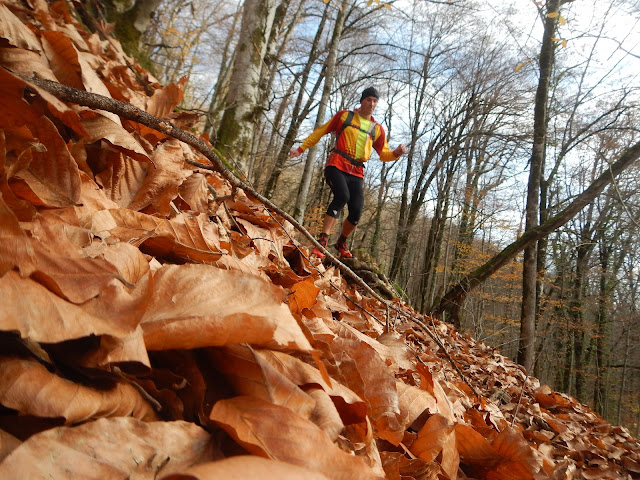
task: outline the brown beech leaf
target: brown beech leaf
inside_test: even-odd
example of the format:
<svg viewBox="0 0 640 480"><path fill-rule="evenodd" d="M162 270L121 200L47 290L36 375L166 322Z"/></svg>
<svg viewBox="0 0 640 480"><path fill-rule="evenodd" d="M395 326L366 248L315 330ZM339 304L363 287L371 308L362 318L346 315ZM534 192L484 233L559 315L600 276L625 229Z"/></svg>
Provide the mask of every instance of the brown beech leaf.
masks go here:
<svg viewBox="0 0 640 480"><path fill-rule="evenodd" d="M331 398L339 412L343 422L352 424L364 422L366 417L366 405L362 399L355 393L343 385L333 380L329 386L321 372L315 367L301 360L283 352L262 349L257 352L261 356L275 368L301 387L314 386L320 386Z"/></svg>
<svg viewBox="0 0 640 480"><path fill-rule="evenodd" d="M274 405L254 397L242 396L219 401L214 405L211 415L212 419L250 453L293 464L320 472L328 478L336 480L371 479L378 478L361 458L353 456L341 450L313 423L298 416L285 407Z"/></svg>
<svg viewBox="0 0 640 480"><path fill-rule="evenodd" d="M458 423L455 427L456 435L456 443L460 456L462 462L470 465L476 465L488 468L494 468L502 459L500 455L481 434L470 426Z"/></svg>
<svg viewBox="0 0 640 480"><path fill-rule="evenodd" d="M306 392L311 398L315 400L315 407L309 419L319 427L332 441L336 441L341 432L344 430L345 426L336 407L331 398L325 390L319 387L313 386L306 387Z"/></svg>
<svg viewBox="0 0 640 480"><path fill-rule="evenodd" d="M116 416L130 416L147 421L158 420L157 416L153 409L134 387L124 382L117 382L113 388L100 390L75 383L51 373L41 364L34 360L11 357L0 357L0 403L6 407L16 410L21 414L49 418L63 418L66 424L74 424L101 417Z"/></svg>
<svg viewBox="0 0 640 480"><path fill-rule="evenodd" d="M102 152L106 168L95 175L96 183L102 187L106 196L121 207L128 207L134 197L142 185L147 174L149 164L140 162L133 159L118 151L107 151Z"/></svg>
<svg viewBox="0 0 640 480"><path fill-rule="evenodd" d="M124 336L117 337L109 335L102 335L100 338L100 344L97 349L86 354L79 361L84 367L104 369L109 369L112 364L137 363L151 369L151 366L143 335L142 329L138 327L131 333Z"/></svg>
<svg viewBox="0 0 640 480"><path fill-rule="evenodd" d="M506 427L492 442L492 446L501 456L505 460L486 476L490 480L532 480L540 468L532 447L528 444L519 431L510 427Z"/></svg>
<svg viewBox="0 0 640 480"><path fill-rule="evenodd" d="M432 462L441 454L440 465L450 478L455 478L455 472L457 472L459 461L459 456L456 444L455 425L449 422L447 418L439 414L435 414L430 417L418 433L418 437L410 447L410 452L426 462Z"/></svg>
<svg viewBox="0 0 640 480"><path fill-rule="evenodd" d="M576 402L565 395L557 392L553 392L548 386L542 386L533 394L541 407L548 409L570 409Z"/></svg>
<svg viewBox="0 0 640 480"><path fill-rule="evenodd" d="M404 454L396 452L383 452L381 454L382 463L386 476L387 480L400 480L406 477L423 480L439 480L441 471L440 467L434 463L429 463L417 458L407 458Z"/></svg>
<svg viewBox="0 0 640 480"><path fill-rule="evenodd" d="M442 414L452 423L456 421L453 411L451 403L448 398L439 382L435 379L427 366L417 362L416 366L421 378L420 388L423 389L432 395L436 400L438 407L438 413Z"/></svg>
<svg viewBox="0 0 640 480"><path fill-rule="evenodd" d="M210 350L210 355L217 370L223 373L234 389L238 394L255 396L273 404L287 407L304 418L309 418L315 406L315 401L295 384L261 357L250 345L233 345L223 348Z"/></svg>
<svg viewBox="0 0 640 480"><path fill-rule="evenodd" d="M390 367L394 369L409 370L413 370L414 355L408 347L403 339L396 332L385 332L376 338L377 341L372 344Z"/></svg>
<svg viewBox="0 0 640 480"><path fill-rule="evenodd" d="M433 395L426 391L414 386L406 384L400 380L397 380L396 384L398 395L400 411L403 419L403 424L410 425L420 416L426 411L430 414L438 413L437 403Z"/></svg>
<svg viewBox="0 0 640 480"><path fill-rule="evenodd" d="M3 208L9 208L18 220L23 221L30 221L35 216L36 210L30 203L18 198L10 188L9 182L16 172L22 170L28 166L32 159L31 148L38 148L39 144L33 137L30 131L25 127L21 127L15 128L9 127L4 129L0 129L0 193L1 199L5 204Z"/></svg>
<svg viewBox="0 0 640 480"><path fill-rule="evenodd" d="M268 260L252 251L251 253L240 258L238 258L234 255L222 255L212 263L221 268L240 271L260 278L265 280L269 280L269 277L261 270L265 268L273 267L273 264Z"/></svg>
<svg viewBox="0 0 640 480"><path fill-rule="evenodd" d="M179 141L174 138L159 145L153 153L151 159L156 168L147 168L147 174L142 184L127 208L138 211L152 204L154 212L167 217L170 213L170 202L178 195L178 187L190 172L184 168L184 160L183 151Z"/></svg>
<svg viewBox="0 0 640 480"><path fill-rule="evenodd" d="M149 162L150 158L140 144L135 140L133 136L118 124L108 117L100 115L89 118L82 119L82 124L88 133L87 143L93 143L100 140L105 140L117 150L127 155L135 160L143 162Z"/></svg>
<svg viewBox="0 0 640 480"><path fill-rule="evenodd" d="M6 114L0 116L0 127L4 128L11 127L21 127L27 124L32 124L38 121L42 114L35 111L24 98L24 91L27 84L21 79L15 76L3 68L0 68L0 107Z"/></svg>
<svg viewBox="0 0 640 480"><path fill-rule="evenodd" d="M0 464L2 463L3 459L11 453L16 448L22 443L19 439L0 429Z"/></svg>
<svg viewBox="0 0 640 480"><path fill-rule="evenodd" d="M59 82L66 85L81 90L85 90L80 76L81 69L76 48L68 37L59 31L50 31L46 30L42 32L42 45L50 64L51 68Z"/></svg>
<svg viewBox="0 0 640 480"><path fill-rule="evenodd" d="M229 480L260 479L265 480L328 480L325 476L317 472L288 463L277 461L256 456L240 455L216 461L200 464L183 471L162 477L161 480L218 480L222 479Z"/></svg>
<svg viewBox="0 0 640 480"><path fill-rule="evenodd" d="M154 274L155 289L141 323L145 334L145 342L149 350L185 349L246 343L276 348L291 348L301 350L311 350L311 346L283 301L284 291L266 281L234 271L228 271L206 265L188 264L164 266Z"/></svg>
<svg viewBox="0 0 640 480"><path fill-rule="evenodd" d="M0 37L6 39L11 45L35 51L41 51L40 43L34 33L17 17L3 4L0 4Z"/></svg>
<svg viewBox="0 0 640 480"><path fill-rule="evenodd" d="M280 265L287 265L283 255L284 245L289 242L289 238L283 235L280 228L267 228L259 227L246 220L239 218L237 222L242 225L251 239L251 243L256 246L258 253L265 258L276 257Z"/></svg>
<svg viewBox="0 0 640 480"><path fill-rule="evenodd" d="M26 234L22 229L15 215L9 208L5 202L2 195L0 195L0 277L18 265L23 275L29 275L33 272L35 260L32 246Z"/></svg>
<svg viewBox="0 0 640 480"><path fill-rule="evenodd" d="M52 478L82 480L104 480L109 479L152 480L175 471L182 471L195 464L211 461L219 456L213 449L210 434L194 424L182 421L166 422L144 422L131 418L111 418L98 420L74 427L58 427L34 435L13 451L0 466L0 477L5 479L30 478Z"/></svg>
<svg viewBox="0 0 640 480"><path fill-rule="evenodd" d="M52 116L60 120L66 126L72 129L76 133L78 137L86 137L87 133L80 120L78 113L66 104L48 92L32 83L20 80L23 89L28 85L31 90L36 91L39 97L32 98L32 105L42 105L42 111L48 110ZM39 72L40 77L49 78L43 74L45 72ZM32 110L39 112L41 108ZM51 71L50 76L54 77ZM2 73L0 73L0 78L2 77ZM2 84L2 80L0 80L0 85ZM21 110L21 114L25 113Z"/></svg>
<svg viewBox="0 0 640 480"><path fill-rule="evenodd" d="M183 98L184 88L187 81L187 77L183 77L178 81L170 84L162 88L157 89L147 101L146 111L152 115L162 118L167 117L173 110L176 106L180 104Z"/></svg>
<svg viewBox="0 0 640 480"><path fill-rule="evenodd" d="M150 114L160 118L166 118L172 113L174 109L182 100L184 92L184 86L187 80L187 76L165 87L156 89L151 98L145 98L143 102L138 106ZM162 140L166 135L144 125L133 122L129 122L132 126L141 136L146 138L153 143Z"/></svg>
<svg viewBox="0 0 640 480"><path fill-rule="evenodd" d="M53 81L58 81L48 64L42 53L20 48L6 47L0 49L0 64L14 72L27 76L34 76Z"/></svg>
<svg viewBox="0 0 640 480"><path fill-rule="evenodd" d="M318 342L318 348L323 352L329 374L334 378L354 391L367 403L368 413L377 432L380 437L396 445L401 441L404 433L404 428L400 423L400 413L395 379L385 363L376 351L367 343L358 338L352 328L332 320L325 320L325 324L337 335L327 342Z"/></svg>
<svg viewBox="0 0 640 480"><path fill-rule="evenodd" d="M100 58L85 51L78 51L78 59L80 67L82 83L86 91L107 97L111 97L111 93L105 84L98 75L97 72L104 63ZM113 121L115 125L122 127L122 122L119 116L111 112L102 110L94 110L94 112L98 112L103 116ZM78 45L78 41L83 42L82 37L74 41Z"/></svg>
<svg viewBox="0 0 640 480"><path fill-rule="evenodd" d="M289 306L292 313L301 314L303 309L310 309L316 302L317 295L321 289L315 286L314 277L310 277L298 283L291 287L291 294L289 297Z"/></svg>
<svg viewBox="0 0 640 480"><path fill-rule="evenodd" d="M207 213L210 193L209 190L206 176L200 173L194 173L187 177L179 188L179 193L180 199L188 205L187 209L198 212Z"/></svg>
<svg viewBox="0 0 640 480"><path fill-rule="evenodd" d="M26 198L34 203L38 203L46 206L61 207L77 204L80 196L81 184L78 167L53 122L45 116L41 116L37 121L28 125L34 136L45 147L42 152L41 149L33 149L32 154L33 158L28 168L16 174L23 179L35 196Z"/></svg>
<svg viewBox="0 0 640 480"><path fill-rule="evenodd" d="M162 219L146 214L125 209L105 210L96 212L86 221L86 226L96 235L110 242L114 241L129 242L136 246L140 246L142 251L160 258L212 264L217 263L225 251L221 244L218 228L208 220L208 216L201 214L196 216L188 215L179 215L170 220ZM234 262L240 263L239 259Z"/></svg>
<svg viewBox="0 0 640 480"><path fill-rule="evenodd" d="M76 304L83 303L90 299L98 296L108 283L115 279L123 280L115 266L102 258L81 257L71 242L65 240L62 236L58 235L42 242L35 240L31 241L35 262L35 270L32 274L32 278L45 286L54 293ZM46 229L45 233L53 233L53 230Z"/></svg>
<svg viewBox="0 0 640 480"><path fill-rule="evenodd" d="M146 275L147 275L150 269L148 260L144 256L139 249L126 242L120 242L113 245L108 245L101 243L92 245L91 247L84 249L84 253L92 257L100 257L115 267L120 276L127 282L131 284L135 284Z"/></svg>
<svg viewBox="0 0 640 480"><path fill-rule="evenodd" d="M55 343L87 336L108 334L119 337L125 336L135 328L142 312L133 312L133 318L122 315L122 310L131 309L141 300L135 295L129 297L115 286L112 291L108 288L104 298L99 298L80 306L65 301L32 279L22 278L16 272L8 271L0 280L0 298L9 299L3 306L0 318L0 331L18 331L22 337L45 343ZM143 290L141 296L145 295Z"/></svg>
<svg viewBox="0 0 640 480"><path fill-rule="evenodd" d="M456 434L456 441L462 462L467 465L482 467L482 472L486 472L486 478L493 480L532 480L540 467L532 449L519 432L509 427L500 432L490 444L485 438L469 426L459 424L455 426Z"/></svg>

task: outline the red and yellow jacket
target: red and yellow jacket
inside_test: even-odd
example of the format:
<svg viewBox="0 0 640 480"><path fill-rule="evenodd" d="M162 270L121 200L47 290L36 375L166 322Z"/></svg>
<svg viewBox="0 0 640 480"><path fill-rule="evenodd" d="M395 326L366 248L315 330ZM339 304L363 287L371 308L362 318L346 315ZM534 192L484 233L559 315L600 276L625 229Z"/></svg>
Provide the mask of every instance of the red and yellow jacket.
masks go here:
<svg viewBox="0 0 640 480"><path fill-rule="evenodd" d="M343 152L360 162L368 162L372 149L375 149L382 161L392 161L398 158L389 149L383 127L372 117L370 121L375 127L372 137L367 132L369 121L361 118L356 110L350 125L345 128L340 135L335 146L327 161L326 166L334 166L346 173L363 178L364 168L353 163L337 152ZM305 151L318 143L321 137L329 133L339 132L348 115L349 110L342 110L337 113L325 124L319 127L304 140L300 147L300 151Z"/></svg>

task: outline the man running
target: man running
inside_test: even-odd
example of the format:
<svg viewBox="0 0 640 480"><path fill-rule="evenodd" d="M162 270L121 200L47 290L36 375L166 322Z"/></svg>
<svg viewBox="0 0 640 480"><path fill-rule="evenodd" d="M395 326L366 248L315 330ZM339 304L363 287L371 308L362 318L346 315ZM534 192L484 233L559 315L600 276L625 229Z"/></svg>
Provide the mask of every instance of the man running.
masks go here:
<svg viewBox="0 0 640 480"><path fill-rule="evenodd" d="M326 248L331 233L344 206L348 206L348 216L343 223L341 233L335 245L342 259L353 257L347 246L347 238L353 231L361 218L364 202L364 182L363 178L365 164L369 159L372 149L375 149L382 161L395 161L407 151L406 145L401 144L394 150L390 152L382 125L376 122L372 115L378 103L379 95L375 88L369 86L361 93L360 108L354 111L344 110L338 112L325 124L319 127L310 134L297 149L292 149L289 154L291 158L299 156L306 150L317 144L321 137L329 133L336 132L336 143L327 161L324 172L326 180L332 191L333 198L327 209L322 230L317 241ZM311 253L322 259L324 255L318 248L314 248Z"/></svg>

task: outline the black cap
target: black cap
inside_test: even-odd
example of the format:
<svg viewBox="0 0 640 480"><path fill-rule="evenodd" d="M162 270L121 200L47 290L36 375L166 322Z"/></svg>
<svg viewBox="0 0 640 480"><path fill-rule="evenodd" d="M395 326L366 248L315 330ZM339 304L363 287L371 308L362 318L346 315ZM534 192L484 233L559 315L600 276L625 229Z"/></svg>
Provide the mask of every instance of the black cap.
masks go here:
<svg viewBox="0 0 640 480"><path fill-rule="evenodd" d="M360 103L361 102L366 98L369 97L374 97L379 100L379 95L377 90L373 87L369 87L365 89L364 89L361 95Z"/></svg>

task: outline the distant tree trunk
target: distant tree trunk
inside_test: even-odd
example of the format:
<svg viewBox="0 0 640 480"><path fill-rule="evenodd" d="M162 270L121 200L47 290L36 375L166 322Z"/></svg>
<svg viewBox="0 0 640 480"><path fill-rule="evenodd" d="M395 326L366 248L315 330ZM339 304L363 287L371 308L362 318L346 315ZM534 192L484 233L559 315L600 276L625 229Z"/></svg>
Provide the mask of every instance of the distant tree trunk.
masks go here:
<svg viewBox="0 0 640 480"><path fill-rule="evenodd" d="M260 83L262 69L277 6L275 0L245 0L239 41L237 46L236 58L232 69L230 85L224 103L225 109L216 140L216 147L227 160L234 160L240 171L246 174L248 165L254 126L261 112L260 99Z"/></svg>
<svg viewBox="0 0 640 480"><path fill-rule="evenodd" d="M379 251L379 244L382 227L382 215L389 189L388 175L389 177L390 166L387 162L383 162L381 166L380 175L380 184L377 193L377 199L374 217L374 229L370 239L369 251L373 259L377 259ZM391 129L394 101L392 95L388 95L389 100L384 122L387 128L387 133L390 138L391 135Z"/></svg>
<svg viewBox="0 0 640 480"><path fill-rule="evenodd" d="M351 0L342 0L337 13L333 31L329 46L328 54L324 69L324 85L314 128L317 128L325 123L325 119L327 107L332 90L333 81L335 73L339 43L342 38L349 4ZM308 194L310 186L317 153L317 145L308 150L301 182L298 190L294 212L294 218L302 223L304 219Z"/></svg>
<svg viewBox="0 0 640 480"><path fill-rule="evenodd" d="M232 68L237 50L235 49L230 53L231 48L237 29L237 24L241 14L241 7L233 17L233 23L226 40L219 69L218 76L213 91L207 114L204 130L210 137L214 135L219 125L224 112L223 107L224 101L229 87ZM212 139L212 143L216 143L215 139Z"/></svg>
<svg viewBox="0 0 640 480"><path fill-rule="evenodd" d="M606 240L603 237L599 243L600 276L599 285L598 312L596 326L596 352L595 356L596 364L596 372L593 396L594 411L602 416L605 416L607 391L607 383L605 378L607 370L607 360L606 347L608 334L609 312L609 296L610 292L609 279L609 266L610 246L606 244Z"/></svg>
<svg viewBox="0 0 640 480"><path fill-rule="evenodd" d="M369 249L371 255L375 260L379 252L379 242L381 233L383 208L385 203L385 199L388 191L388 184L387 179L389 168L386 162L381 165L380 178L380 185L377 194L377 200L374 218L374 230L372 234Z"/></svg>
<svg viewBox="0 0 640 480"><path fill-rule="evenodd" d="M263 111L269 106L269 99L273 94L273 85L277 75L280 59L286 50L290 36L302 13L304 0L299 3L291 18L286 15L292 0L280 0L275 15L266 51L262 73L262 79L260 83L260 95L259 102ZM254 181L254 169L259 156L264 160L265 155L268 159L272 158L269 149L261 148L264 143L264 132L268 125L272 125L271 131L275 133L280 130L280 124L272 123L265 116L261 116L257 122L252 143L252 149L247 174L250 181ZM284 98L281 103L288 104L288 98Z"/></svg>
<svg viewBox="0 0 640 480"><path fill-rule="evenodd" d="M397 229L394 250L389 273L389 279L394 280L398 277L405 255L407 249L410 232L413 223L410 218L409 192L415 157L419 155L417 151L418 132L422 121L422 115L423 105L426 101L428 81L428 76L431 65L431 57L427 54L424 59L417 89L417 97L414 108L414 117L411 126L411 141L408 149L399 214L397 224ZM425 156L423 172L435 157ZM419 186L415 186L415 194L418 195Z"/></svg>
<svg viewBox="0 0 640 480"><path fill-rule="evenodd" d="M540 184L542 177L546 146L547 126L547 113L549 89L554 60L554 39L557 21L557 15L552 17L548 15L559 11L560 0L548 0L544 25L544 30L539 62L540 73L534 108L534 135L532 153L530 160L530 172L527 192L525 233L537 227L538 223L540 196ZM524 249L523 270L523 282L520 339L517 361L529 371L533 370L535 347L535 341L537 277L537 246L534 242Z"/></svg>
<svg viewBox="0 0 640 480"><path fill-rule="evenodd" d="M625 329L626 334L625 337L625 350L623 360L618 399L618 404L616 420L616 424L621 425L622 423L622 415L627 376L628 364L631 341L631 326L629 321ZM632 313L635 313L633 308L632 306Z"/></svg>
<svg viewBox="0 0 640 480"><path fill-rule="evenodd" d="M426 247L421 279L421 296L420 308L422 312L426 311L432 303L432 298L437 279L436 268L440 260L441 246L443 237L451 198L450 193L454 178L454 174L457 170L457 153L454 153L442 178L439 185L436 206L433 214Z"/></svg>
<svg viewBox="0 0 640 480"><path fill-rule="evenodd" d="M570 333L573 337L573 348L575 379L575 396L582 402L586 402L585 343L587 336L585 329L587 328L584 319L584 300L586 285L585 286L588 259L593 247L590 239L582 237L583 240L577 248L576 270L575 273L573 299L570 306L570 316L572 320Z"/></svg>

